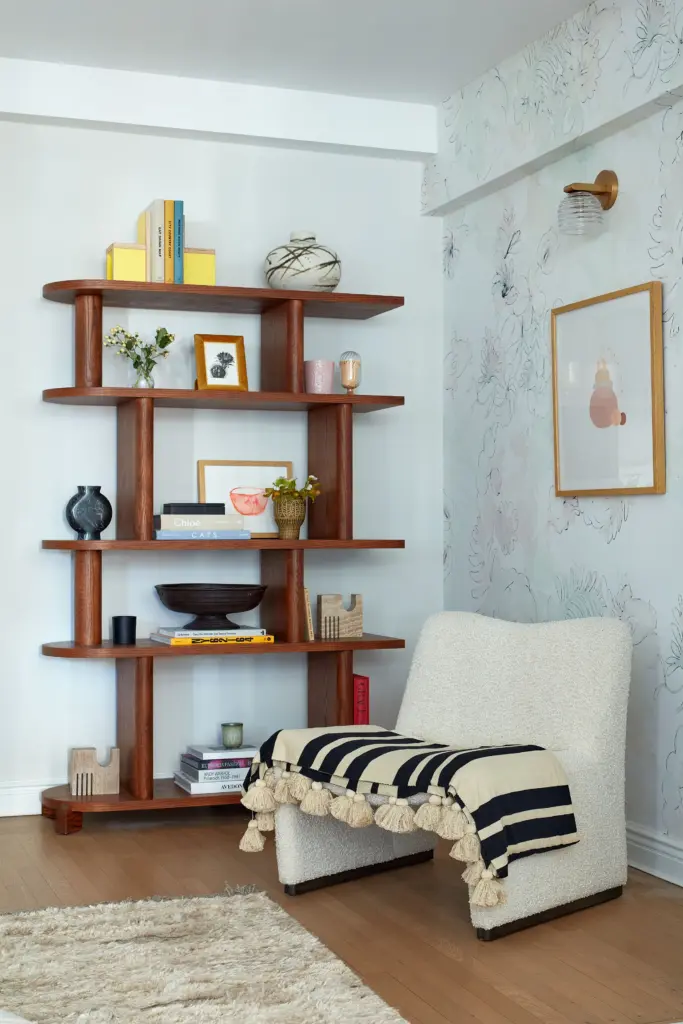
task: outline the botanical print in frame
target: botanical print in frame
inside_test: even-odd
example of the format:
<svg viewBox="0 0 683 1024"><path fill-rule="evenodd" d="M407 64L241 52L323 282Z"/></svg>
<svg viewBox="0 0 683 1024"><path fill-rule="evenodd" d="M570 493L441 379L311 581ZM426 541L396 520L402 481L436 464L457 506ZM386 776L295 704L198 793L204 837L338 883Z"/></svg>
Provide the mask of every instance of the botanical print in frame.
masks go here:
<svg viewBox="0 0 683 1024"><path fill-rule="evenodd" d="M248 391L248 383L243 336L200 335L196 334L195 339L195 348L197 379L197 388L203 390L233 390Z"/></svg>
<svg viewBox="0 0 683 1024"><path fill-rule="evenodd" d="M244 527L251 532L252 538L277 538L279 534L275 521L272 502L263 492L279 477L291 478L293 474L292 462L278 461L222 461L200 460L198 464L198 486L200 502L225 502L226 514L235 512L244 516Z"/></svg>
<svg viewBox="0 0 683 1024"><path fill-rule="evenodd" d="M662 326L662 285L658 280L552 309L551 313L555 470L555 491L558 496L660 494L666 491Z"/></svg>

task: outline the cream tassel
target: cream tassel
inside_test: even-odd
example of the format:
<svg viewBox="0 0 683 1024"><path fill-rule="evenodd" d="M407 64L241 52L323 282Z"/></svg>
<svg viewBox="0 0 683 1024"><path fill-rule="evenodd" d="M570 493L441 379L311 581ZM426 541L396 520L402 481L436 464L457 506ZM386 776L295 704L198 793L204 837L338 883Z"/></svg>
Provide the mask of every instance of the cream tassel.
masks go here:
<svg viewBox="0 0 683 1024"><path fill-rule="evenodd" d="M247 830L240 841L239 845L239 849L244 852L260 852L264 849L265 843L265 837L260 833L256 820L249 821Z"/></svg>
<svg viewBox="0 0 683 1024"><path fill-rule="evenodd" d="M481 855L481 851L479 839L476 833L476 827L472 824L468 824L465 834L452 848L449 855L454 859L467 863L475 862L479 860Z"/></svg>
<svg viewBox="0 0 683 1024"><path fill-rule="evenodd" d="M326 816L329 812L330 806L332 802L332 795L328 789L323 788L322 783L316 781L312 783L311 787L305 795L300 804L300 810L305 813L316 816Z"/></svg>
<svg viewBox="0 0 683 1024"><path fill-rule="evenodd" d="M348 790L345 794L335 797L330 804L330 814L337 820L348 823L350 812L352 807L355 794L352 790Z"/></svg>
<svg viewBox="0 0 683 1024"><path fill-rule="evenodd" d="M246 794L242 797L241 802L245 807L253 812L273 812L276 807L276 803L273 793L267 786L264 780L259 779L250 786Z"/></svg>
<svg viewBox="0 0 683 1024"><path fill-rule="evenodd" d="M391 808L396 802L396 797L390 797L388 801L378 806L374 812L374 823L383 828L383 823Z"/></svg>
<svg viewBox="0 0 683 1024"><path fill-rule="evenodd" d="M379 823L375 815L375 822L383 829L396 833L406 833L416 831L417 827L415 823L415 812L406 799L400 798L396 799L391 804L392 797L388 806L388 810Z"/></svg>
<svg viewBox="0 0 683 1024"><path fill-rule="evenodd" d="M507 896L504 888L502 884L493 874L492 870L484 869L480 880L476 885L472 893L470 901L473 905L490 908L506 902Z"/></svg>
<svg viewBox="0 0 683 1024"><path fill-rule="evenodd" d="M454 841L462 839L466 833L467 825L467 820L462 810L459 806L455 805L451 797L447 797L442 801L443 805L441 813L441 818L436 831L439 836L444 839Z"/></svg>
<svg viewBox="0 0 683 1024"><path fill-rule="evenodd" d="M462 875L462 879L469 885L474 886L481 880L482 874L485 869L485 865L482 859L469 863Z"/></svg>
<svg viewBox="0 0 683 1024"><path fill-rule="evenodd" d="M292 796L290 790L290 774L287 770L283 770L280 777L277 779L274 791L274 797L277 804L296 804L297 802Z"/></svg>
<svg viewBox="0 0 683 1024"><path fill-rule="evenodd" d="M271 768L266 771L264 776L264 780L266 784L269 789L274 790L278 781L272 768Z"/></svg>
<svg viewBox="0 0 683 1024"><path fill-rule="evenodd" d="M300 803L304 798L306 794L311 788L311 780L299 773L291 773L289 780L289 791L294 801Z"/></svg>
<svg viewBox="0 0 683 1024"><path fill-rule="evenodd" d="M258 812L256 818L257 826L260 832L269 832L275 830L275 816L273 812Z"/></svg>
<svg viewBox="0 0 683 1024"><path fill-rule="evenodd" d="M415 816L415 823L422 830L436 832L441 821L442 816L441 805L441 798L435 795L431 795L428 801L420 805L417 810Z"/></svg>
<svg viewBox="0 0 683 1024"><path fill-rule="evenodd" d="M373 824L375 818L372 807L367 801L363 794L356 793L348 813L347 823L350 827L355 828L366 827Z"/></svg>

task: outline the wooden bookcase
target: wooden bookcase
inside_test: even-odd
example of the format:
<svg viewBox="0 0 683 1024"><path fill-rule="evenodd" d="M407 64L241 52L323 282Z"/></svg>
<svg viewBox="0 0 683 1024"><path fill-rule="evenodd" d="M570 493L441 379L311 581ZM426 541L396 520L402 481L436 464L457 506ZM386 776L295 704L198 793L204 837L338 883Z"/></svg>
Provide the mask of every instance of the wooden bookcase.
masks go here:
<svg viewBox="0 0 683 1024"><path fill-rule="evenodd" d="M237 803L239 794L188 795L169 779L153 779L153 667L155 658L306 653L308 658L308 720L310 726L352 723L353 651L404 648L404 640L371 634L345 641L304 641L304 553L308 549L404 548L403 540L354 540L352 514L352 415L401 406L405 399L394 396L305 394L304 386L304 324L307 317L366 319L404 305L402 297L84 280L45 284L43 297L75 306L75 387L44 390L45 402L117 407L117 456L116 539L95 541L45 540L43 548L71 551L74 565L74 640L43 644L42 652L49 657L115 659L117 688L117 744L121 752L121 792L112 796L71 797L68 785L42 792L42 813L55 820L55 830L63 835L81 829L83 813L144 810ZM154 541L153 536L153 498L154 416L156 406L195 409L307 411L308 468L320 478L323 494L308 510L308 540L196 541ZM142 639L133 646L116 646L102 639L102 552L162 550L252 550L260 552L260 578L269 587L260 608L261 622L276 637L274 645L235 649L167 647ZM228 393L166 389L102 388L102 306L261 315L261 391Z"/></svg>

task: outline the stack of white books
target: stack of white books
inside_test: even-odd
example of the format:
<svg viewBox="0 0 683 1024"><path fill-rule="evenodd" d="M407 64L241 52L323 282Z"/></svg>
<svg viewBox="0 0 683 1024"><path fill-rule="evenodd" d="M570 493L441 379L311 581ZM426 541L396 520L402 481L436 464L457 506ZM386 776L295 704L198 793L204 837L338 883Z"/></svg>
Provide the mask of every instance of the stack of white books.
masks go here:
<svg viewBox="0 0 683 1024"><path fill-rule="evenodd" d="M188 747L181 757L179 770L173 774L175 783L187 792L194 795L241 791L254 757L259 753L255 746L244 746L240 748L227 748L220 746L198 745Z"/></svg>

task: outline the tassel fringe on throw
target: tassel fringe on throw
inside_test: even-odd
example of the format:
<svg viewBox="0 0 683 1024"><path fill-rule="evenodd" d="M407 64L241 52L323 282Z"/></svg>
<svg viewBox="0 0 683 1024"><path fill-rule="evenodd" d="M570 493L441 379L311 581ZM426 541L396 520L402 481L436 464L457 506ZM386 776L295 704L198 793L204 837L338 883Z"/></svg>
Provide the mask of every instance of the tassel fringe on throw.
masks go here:
<svg viewBox="0 0 683 1024"><path fill-rule="evenodd" d="M453 842L450 857L467 865L461 877L470 886L470 903L489 908L506 902L506 894L502 883L482 860L480 843L475 825L453 798L433 795L415 810L406 799L393 796L373 810L365 795L349 790L337 797L320 782L312 780L298 772L268 769L263 776L252 783L240 802L255 814L238 846L244 852L261 852L265 845L264 833L274 831L276 807L280 805L298 805L303 813L320 817L329 815L353 828L367 827L373 824L389 832L404 834L421 829L435 833L440 837Z"/></svg>

